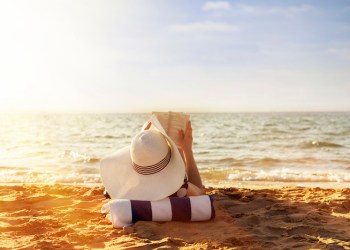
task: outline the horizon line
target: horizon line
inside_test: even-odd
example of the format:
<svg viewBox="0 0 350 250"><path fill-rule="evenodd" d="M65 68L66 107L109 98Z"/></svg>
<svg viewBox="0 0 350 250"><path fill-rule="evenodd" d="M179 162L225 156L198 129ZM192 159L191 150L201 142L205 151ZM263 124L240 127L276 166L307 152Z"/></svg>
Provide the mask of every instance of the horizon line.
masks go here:
<svg viewBox="0 0 350 250"><path fill-rule="evenodd" d="M285 111L281 110L281 111L275 110L277 111L184 111L176 110L160 111L163 112L180 112L194 114L227 114L232 113L243 114L245 113L249 114L270 113L350 113L350 109L348 110L306 110L296 111L298 110ZM41 115L60 114L64 115L65 114L73 114L71 115L78 114L102 114L100 115L107 114L151 114L153 111L148 112L140 111L127 111L105 112L93 112L79 111L75 112L57 111L16 111L12 112L4 111L0 111L0 115Z"/></svg>

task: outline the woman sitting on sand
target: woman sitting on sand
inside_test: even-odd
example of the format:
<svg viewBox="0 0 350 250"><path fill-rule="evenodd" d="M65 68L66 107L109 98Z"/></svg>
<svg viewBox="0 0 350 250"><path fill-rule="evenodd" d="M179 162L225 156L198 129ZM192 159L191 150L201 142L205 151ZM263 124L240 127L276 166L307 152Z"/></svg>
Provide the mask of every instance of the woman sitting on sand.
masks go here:
<svg viewBox="0 0 350 250"><path fill-rule="evenodd" d="M153 115L142 131L133 138L131 145L119 150L113 155L106 158L101 161L101 177L108 196L113 199L151 200L159 200L171 196L181 197L203 195L202 183L193 154L192 145L193 140L191 123L189 120L186 131L180 130L178 143L179 149L173 140L168 136L155 116Z"/></svg>

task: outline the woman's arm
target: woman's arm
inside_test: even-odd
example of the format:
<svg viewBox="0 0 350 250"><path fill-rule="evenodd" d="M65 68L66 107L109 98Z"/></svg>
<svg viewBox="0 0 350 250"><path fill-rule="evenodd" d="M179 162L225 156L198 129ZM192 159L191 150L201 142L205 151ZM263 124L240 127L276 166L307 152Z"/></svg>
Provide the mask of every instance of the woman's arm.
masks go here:
<svg viewBox="0 0 350 250"><path fill-rule="evenodd" d="M188 183L187 196L198 196L203 194L204 193L203 188L200 188L193 184L189 182Z"/></svg>
<svg viewBox="0 0 350 250"><path fill-rule="evenodd" d="M186 168L189 182L197 188L192 187L193 192L202 194L203 192L203 187L202 182L193 153L192 148L193 141L192 132L191 122L189 121L187 125L187 128L185 132L183 130L179 130L179 135L180 139L179 144L183 153L186 165ZM190 190L190 186L189 184L189 188Z"/></svg>
<svg viewBox="0 0 350 250"><path fill-rule="evenodd" d="M188 177L188 191L187 196L194 196L203 194L203 187L202 182L193 153L192 148L193 141L192 132L191 122L189 121L187 125L186 133L182 130L179 131L179 136L180 140L179 143L180 147L180 152L185 162L186 166L186 170ZM143 130L147 130L151 127L151 122L149 121L143 125Z"/></svg>

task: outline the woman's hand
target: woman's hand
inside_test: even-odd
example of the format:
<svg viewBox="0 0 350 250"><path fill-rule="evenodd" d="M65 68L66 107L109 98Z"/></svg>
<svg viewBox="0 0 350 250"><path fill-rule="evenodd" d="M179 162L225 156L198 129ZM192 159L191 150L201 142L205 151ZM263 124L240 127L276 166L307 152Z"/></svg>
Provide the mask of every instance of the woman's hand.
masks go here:
<svg viewBox="0 0 350 250"><path fill-rule="evenodd" d="M151 121L147 121L149 122L146 122L143 126L142 130L144 131L149 129L151 126Z"/></svg>
<svg viewBox="0 0 350 250"><path fill-rule="evenodd" d="M182 131L184 130L182 129L178 131L179 139L178 143L180 148L185 152L191 152L192 150L192 145L193 141L192 132L191 121L188 121L187 128L186 126L186 131Z"/></svg>

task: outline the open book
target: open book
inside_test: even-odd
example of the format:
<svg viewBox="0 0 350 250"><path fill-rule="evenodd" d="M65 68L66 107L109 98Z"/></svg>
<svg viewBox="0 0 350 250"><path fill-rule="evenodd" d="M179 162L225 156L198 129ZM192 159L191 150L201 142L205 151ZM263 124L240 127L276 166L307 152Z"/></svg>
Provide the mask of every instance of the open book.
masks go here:
<svg viewBox="0 0 350 250"><path fill-rule="evenodd" d="M169 137L178 145L179 136L178 135L178 131L182 129L185 133L187 126L188 122L190 118L189 114L184 113L180 112L154 112L156 111L152 112L152 115L155 115L159 121Z"/></svg>

